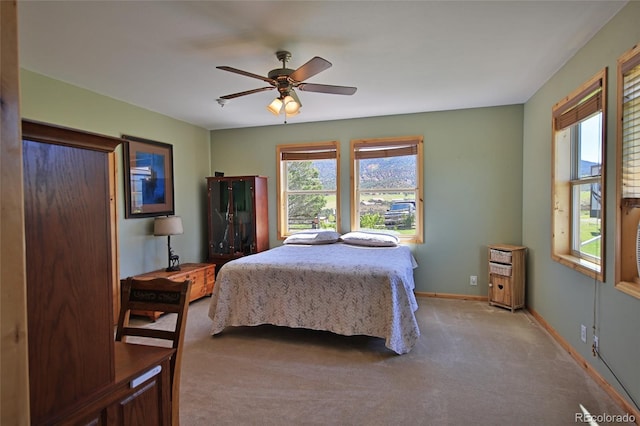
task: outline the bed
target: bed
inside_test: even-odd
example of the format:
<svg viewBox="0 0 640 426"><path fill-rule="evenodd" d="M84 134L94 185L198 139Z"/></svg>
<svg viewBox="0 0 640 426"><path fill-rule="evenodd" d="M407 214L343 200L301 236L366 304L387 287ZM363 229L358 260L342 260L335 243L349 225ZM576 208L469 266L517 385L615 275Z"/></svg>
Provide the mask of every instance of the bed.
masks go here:
<svg viewBox="0 0 640 426"><path fill-rule="evenodd" d="M343 235L339 241L319 244L291 243L256 254L240 258L224 264L219 271L210 303L209 316L213 322L211 334L216 335L229 326L253 326L265 324L328 331L343 335L366 335L385 339L385 346L398 354L408 353L421 335L415 316L418 306L414 294L413 270L417 265L408 247L400 245L374 246L343 242Z"/></svg>

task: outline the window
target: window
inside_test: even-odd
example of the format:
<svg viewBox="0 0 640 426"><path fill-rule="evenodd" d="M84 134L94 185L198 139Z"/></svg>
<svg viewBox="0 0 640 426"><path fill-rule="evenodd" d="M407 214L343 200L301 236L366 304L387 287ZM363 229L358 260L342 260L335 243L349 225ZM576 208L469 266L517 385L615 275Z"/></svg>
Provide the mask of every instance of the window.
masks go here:
<svg viewBox="0 0 640 426"><path fill-rule="evenodd" d="M351 230L373 229L378 230L392 230L398 233L402 241L409 242L423 243L422 225L423 221L422 179L423 173L423 139L420 135L410 137L358 140L351 140L352 207L351 212Z"/></svg>
<svg viewBox="0 0 640 426"><path fill-rule="evenodd" d="M606 69L604 69L574 92L555 105L552 110L553 122L552 229L552 258L557 261L596 279L602 281L604 276L604 193L605 183L604 158L606 139L606 107Z"/></svg>
<svg viewBox="0 0 640 426"><path fill-rule="evenodd" d="M617 168L617 188L616 247L616 288L634 296L640 298L640 283L638 263L637 239L640 217L640 44L636 46L618 58L617 81L617 99L618 107L617 124L617 156L616 160Z"/></svg>
<svg viewBox="0 0 640 426"><path fill-rule="evenodd" d="M277 145L277 157L278 161L277 176L278 236L280 240L297 231L312 229L332 229L338 231L337 226L339 222L339 145L337 141L330 142L282 145Z"/></svg>

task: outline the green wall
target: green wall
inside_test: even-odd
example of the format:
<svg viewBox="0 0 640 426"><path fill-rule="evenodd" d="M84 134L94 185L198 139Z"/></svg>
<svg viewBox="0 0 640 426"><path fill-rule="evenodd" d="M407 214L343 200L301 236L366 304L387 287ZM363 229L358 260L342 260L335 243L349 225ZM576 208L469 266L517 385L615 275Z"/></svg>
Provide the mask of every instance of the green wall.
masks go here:
<svg viewBox="0 0 640 426"><path fill-rule="evenodd" d="M545 320L622 394L624 393L604 364L591 355L592 327L595 321L601 353L636 401L640 400L640 369L638 365L640 354L640 300L614 289L615 227L616 203L615 197L616 181L615 146L616 142L616 110L617 58L640 41L640 2L630 2L597 35L566 64L525 104L523 150L525 160L523 170L523 244L529 247L528 305L543 316ZM604 67L608 67L608 96L606 168L606 249L605 282L599 283L551 260L551 110L553 105L578 87ZM587 344L580 342L580 324L586 325L589 331Z"/></svg>
<svg viewBox="0 0 640 426"><path fill-rule="evenodd" d="M492 243L520 243L522 224L522 133L523 105L356 119L304 124L281 124L264 127L211 131L211 169L229 175L262 175L268 177L270 230L271 247L281 244L276 238L276 144L336 140L340 141L341 159L341 233L349 231L350 191L349 145L351 139L414 135L424 135L424 217L425 243L412 247L419 266L415 272L417 290L422 292L445 293L487 296L486 245ZM478 287L469 286L469 275L478 275Z"/></svg>
<svg viewBox="0 0 640 426"><path fill-rule="evenodd" d="M22 69L21 74L21 117L116 137L126 134L173 144L174 167L175 212L183 218L184 234L172 238L172 247L179 256L182 263L203 261L206 257L206 187L204 178L209 172L209 135L207 130L113 99ZM118 147L116 154L118 172L117 199L120 268L120 276L124 277L167 267L167 238L153 236L153 218L124 219L124 185L122 177L122 148Z"/></svg>

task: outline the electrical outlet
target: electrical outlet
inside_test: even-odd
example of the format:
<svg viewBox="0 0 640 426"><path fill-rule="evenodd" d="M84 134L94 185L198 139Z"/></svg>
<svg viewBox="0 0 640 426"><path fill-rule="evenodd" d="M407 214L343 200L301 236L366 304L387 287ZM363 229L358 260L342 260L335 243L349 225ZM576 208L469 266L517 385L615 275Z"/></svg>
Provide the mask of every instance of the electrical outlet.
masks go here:
<svg viewBox="0 0 640 426"><path fill-rule="evenodd" d="M474 275L470 276L470 285L473 286L477 286L477 276L472 276Z"/></svg>
<svg viewBox="0 0 640 426"><path fill-rule="evenodd" d="M593 338L593 355L596 356L596 355L599 351L599 341L598 336L594 335Z"/></svg>
<svg viewBox="0 0 640 426"><path fill-rule="evenodd" d="M588 342L587 341L587 329L585 325L581 324L581 341L584 343Z"/></svg>

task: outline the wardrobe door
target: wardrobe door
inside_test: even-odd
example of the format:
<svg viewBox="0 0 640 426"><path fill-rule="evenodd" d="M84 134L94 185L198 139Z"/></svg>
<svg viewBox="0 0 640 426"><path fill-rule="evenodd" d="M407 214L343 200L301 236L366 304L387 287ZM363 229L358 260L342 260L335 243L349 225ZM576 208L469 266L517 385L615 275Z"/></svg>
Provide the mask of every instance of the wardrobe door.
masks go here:
<svg viewBox="0 0 640 426"><path fill-rule="evenodd" d="M81 147L55 144L30 139L26 131L23 137L23 151L27 300L31 418L33 424L47 423L47 419L77 403L114 380L112 308L112 288L113 268L112 213L110 195L109 155L105 152Z"/></svg>

